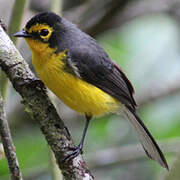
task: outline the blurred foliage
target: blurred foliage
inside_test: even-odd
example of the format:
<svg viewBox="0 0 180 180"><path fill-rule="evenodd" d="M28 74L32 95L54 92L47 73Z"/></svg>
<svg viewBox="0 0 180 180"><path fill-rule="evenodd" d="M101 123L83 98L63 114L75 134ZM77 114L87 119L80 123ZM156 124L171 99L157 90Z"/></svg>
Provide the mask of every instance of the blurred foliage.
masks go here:
<svg viewBox="0 0 180 180"><path fill-rule="evenodd" d="M102 34L97 38L108 53L110 57L120 65L134 85L137 93L143 91L146 87L164 82L172 81L176 77L180 75L180 48L179 44L180 38L179 28L175 21L165 14L145 16L131 21L123 26L119 29L114 29ZM42 178L43 180L50 179L48 167L48 147L40 131L36 126L33 120L33 125L29 126L29 121L23 119L19 121L23 124L18 128L13 120L11 128L13 132L13 137L21 169L24 177L35 180ZM135 133L128 122L119 116L113 115L109 115L105 117L100 117L93 120L90 125L84 147L84 157L90 152L96 153L97 150L139 142ZM141 117L156 139L167 139L180 136L180 94L167 97L153 102L138 109ZM139 161L126 164L121 164L107 168L96 169L93 173L98 180L113 180L117 179L130 180L152 180L157 179L165 170L155 163L148 159L145 161ZM71 118L67 123L76 144L78 144L84 124L84 120L78 121ZM7 101L7 111L14 106L19 106L19 99L13 90ZM5 159L0 162L0 179L4 180L9 179L7 164ZM168 156L168 162L171 163L172 156ZM14 114L14 119L18 120L18 114ZM66 117L63 117L65 121L66 123Z"/></svg>

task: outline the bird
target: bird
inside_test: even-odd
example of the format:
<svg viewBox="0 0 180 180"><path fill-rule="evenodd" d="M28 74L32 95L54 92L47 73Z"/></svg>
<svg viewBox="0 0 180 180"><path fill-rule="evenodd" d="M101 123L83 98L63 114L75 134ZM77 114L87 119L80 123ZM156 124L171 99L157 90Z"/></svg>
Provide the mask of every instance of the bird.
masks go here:
<svg viewBox="0 0 180 180"><path fill-rule="evenodd" d="M82 152L84 142L89 123L93 117L102 116L109 113L124 114L133 126L137 133L143 148L148 157L158 162L164 168L168 169L168 164L159 146L149 131L136 112L137 105L134 96L134 89L127 77L118 64L115 63L108 55L100 44L92 37L79 29L77 26L66 19L52 12L42 12L35 15L28 21L22 30L14 34L15 37L23 37L27 43L32 53L32 63L41 81L61 100L68 106L76 112L85 116L86 121L81 140L79 144L65 160L71 160Z"/></svg>

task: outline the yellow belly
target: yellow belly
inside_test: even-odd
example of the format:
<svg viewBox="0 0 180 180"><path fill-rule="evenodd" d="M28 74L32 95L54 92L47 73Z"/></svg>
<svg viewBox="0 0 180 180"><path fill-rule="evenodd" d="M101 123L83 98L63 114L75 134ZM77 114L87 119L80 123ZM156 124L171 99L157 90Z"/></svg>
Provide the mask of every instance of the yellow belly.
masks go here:
<svg viewBox="0 0 180 180"><path fill-rule="evenodd" d="M55 55L45 62L41 63L40 57L36 55L33 55L33 64L36 70L39 77L50 90L68 106L79 113L83 114L99 116L105 114L105 113L114 112L119 108L120 104L117 100L103 91L96 87L84 81L79 78L72 75L70 73L64 72L63 68L62 68L64 64L63 63L58 57L58 61L57 59L57 55Z"/></svg>

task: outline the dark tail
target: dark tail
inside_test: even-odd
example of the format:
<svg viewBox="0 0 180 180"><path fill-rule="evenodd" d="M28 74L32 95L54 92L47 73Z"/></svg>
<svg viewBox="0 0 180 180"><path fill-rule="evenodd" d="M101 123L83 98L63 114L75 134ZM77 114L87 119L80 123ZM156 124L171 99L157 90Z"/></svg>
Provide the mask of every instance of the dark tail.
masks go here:
<svg viewBox="0 0 180 180"><path fill-rule="evenodd" d="M133 126L137 132L139 136L141 143L148 157L156 161L162 166L167 169L169 169L165 158L161 150L153 137L144 124L141 120L136 113L135 111L130 108L126 107L125 112L125 114L130 122L131 122Z"/></svg>

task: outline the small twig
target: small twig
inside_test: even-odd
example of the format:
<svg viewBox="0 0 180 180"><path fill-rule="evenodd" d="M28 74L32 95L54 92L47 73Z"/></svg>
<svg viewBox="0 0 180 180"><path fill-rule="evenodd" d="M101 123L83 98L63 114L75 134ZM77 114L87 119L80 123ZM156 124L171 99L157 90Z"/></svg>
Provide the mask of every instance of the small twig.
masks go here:
<svg viewBox="0 0 180 180"><path fill-rule="evenodd" d="M0 143L0 160L4 158L5 156L3 145L4 144Z"/></svg>
<svg viewBox="0 0 180 180"><path fill-rule="evenodd" d="M50 159L50 163L49 163L51 171L52 177L53 180L63 180L63 176L60 170L59 169L57 164L56 161L54 154L52 151L53 150L49 150Z"/></svg>
<svg viewBox="0 0 180 180"><path fill-rule="evenodd" d="M4 108L3 100L1 94L0 95L0 133L2 142L4 147L5 155L7 159L10 172L12 180L22 180L22 176L19 168L19 164L16 156L15 147L14 147L10 132Z"/></svg>

